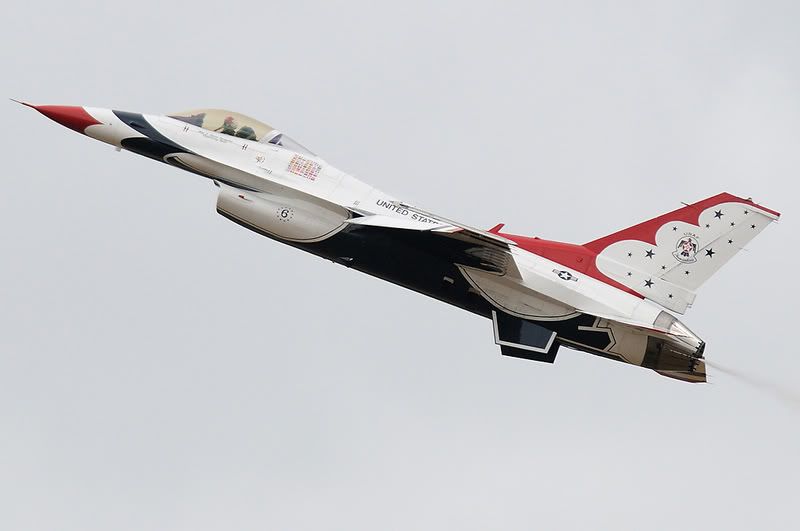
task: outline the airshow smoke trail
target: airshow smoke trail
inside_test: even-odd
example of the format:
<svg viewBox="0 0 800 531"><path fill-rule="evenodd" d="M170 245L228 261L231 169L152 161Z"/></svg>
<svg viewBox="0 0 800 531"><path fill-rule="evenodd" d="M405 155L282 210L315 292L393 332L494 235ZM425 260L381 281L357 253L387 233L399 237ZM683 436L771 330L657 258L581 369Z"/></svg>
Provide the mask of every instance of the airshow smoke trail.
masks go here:
<svg viewBox="0 0 800 531"><path fill-rule="evenodd" d="M725 373L757 389L771 393L786 405L796 409L800 409L800 392L782 386L776 383L759 378L722 365L716 362L712 362L705 360L706 365L711 367L718 371Z"/></svg>

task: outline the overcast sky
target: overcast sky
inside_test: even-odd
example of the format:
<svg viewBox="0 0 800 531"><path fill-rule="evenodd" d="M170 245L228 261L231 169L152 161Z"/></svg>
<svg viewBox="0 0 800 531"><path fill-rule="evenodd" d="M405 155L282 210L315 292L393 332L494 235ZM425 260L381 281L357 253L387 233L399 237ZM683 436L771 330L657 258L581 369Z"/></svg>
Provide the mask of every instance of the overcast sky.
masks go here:
<svg viewBox="0 0 800 531"><path fill-rule="evenodd" d="M0 42L1 94L38 103L87 105L158 114L199 107L223 107L249 114L287 132L338 167L398 197L450 218L485 228L504 221L511 232L581 243L723 190L749 197L784 213L784 220L768 229L700 290L695 306L682 319L707 342L706 357L769 383L761 389L709 368L711 385L688 385L645 370L562 348L554 366L501 357L489 321L250 233L214 213L215 187L208 181L80 136L19 105L1 101L3 172L0 200L0 530L372 530L798 529L798 475L800 471L800 404L777 396L800 392L800 358L796 340L800 227L800 3L762 2L476 2L186 2L14 2L6 8Z"/></svg>

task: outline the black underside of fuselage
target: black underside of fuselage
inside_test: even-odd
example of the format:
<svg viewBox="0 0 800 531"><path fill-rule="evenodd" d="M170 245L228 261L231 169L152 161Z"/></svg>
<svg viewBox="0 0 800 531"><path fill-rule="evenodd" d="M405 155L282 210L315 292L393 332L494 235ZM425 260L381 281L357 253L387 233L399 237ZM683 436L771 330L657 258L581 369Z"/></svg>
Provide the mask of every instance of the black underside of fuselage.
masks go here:
<svg viewBox="0 0 800 531"><path fill-rule="evenodd" d="M469 284L451 259L460 243L435 234L355 225L345 228L333 236L322 241L313 243L299 243L283 240L225 212L217 211L223 216L248 229L280 242L425 295L481 316L491 319L492 310L500 311L492 305ZM557 333L557 339L566 346L614 359L618 358L605 352L614 340L604 329L592 330L597 318L586 313L569 319L554 321L533 321Z"/></svg>

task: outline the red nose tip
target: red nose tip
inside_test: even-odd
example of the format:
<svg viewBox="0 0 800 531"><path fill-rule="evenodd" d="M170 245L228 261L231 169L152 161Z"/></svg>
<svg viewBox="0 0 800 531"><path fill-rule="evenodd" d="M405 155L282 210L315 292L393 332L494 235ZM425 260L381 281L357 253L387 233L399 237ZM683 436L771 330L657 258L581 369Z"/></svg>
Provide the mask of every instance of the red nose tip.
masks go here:
<svg viewBox="0 0 800 531"><path fill-rule="evenodd" d="M81 133L89 126L103 123L98 121L87 112L83 107L75 106L39 105L26 104L35 109L47 117L60 124Z"/></svg>

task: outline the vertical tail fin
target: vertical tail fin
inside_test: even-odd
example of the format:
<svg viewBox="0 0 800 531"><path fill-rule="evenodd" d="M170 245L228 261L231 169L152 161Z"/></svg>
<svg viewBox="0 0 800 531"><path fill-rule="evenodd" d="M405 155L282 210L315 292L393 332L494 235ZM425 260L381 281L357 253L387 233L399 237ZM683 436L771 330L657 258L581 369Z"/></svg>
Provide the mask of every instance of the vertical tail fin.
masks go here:
<svg viewBox="0 0 800 531"><path fill-rule="evenodd" d="M743 199L727 193L722 193L585 244L585 247L597 253L597 267L602 273L671 310L682 313L693 303L696 289L769 224L781 216L778 212L756 204L751 199Z"/></svg>

